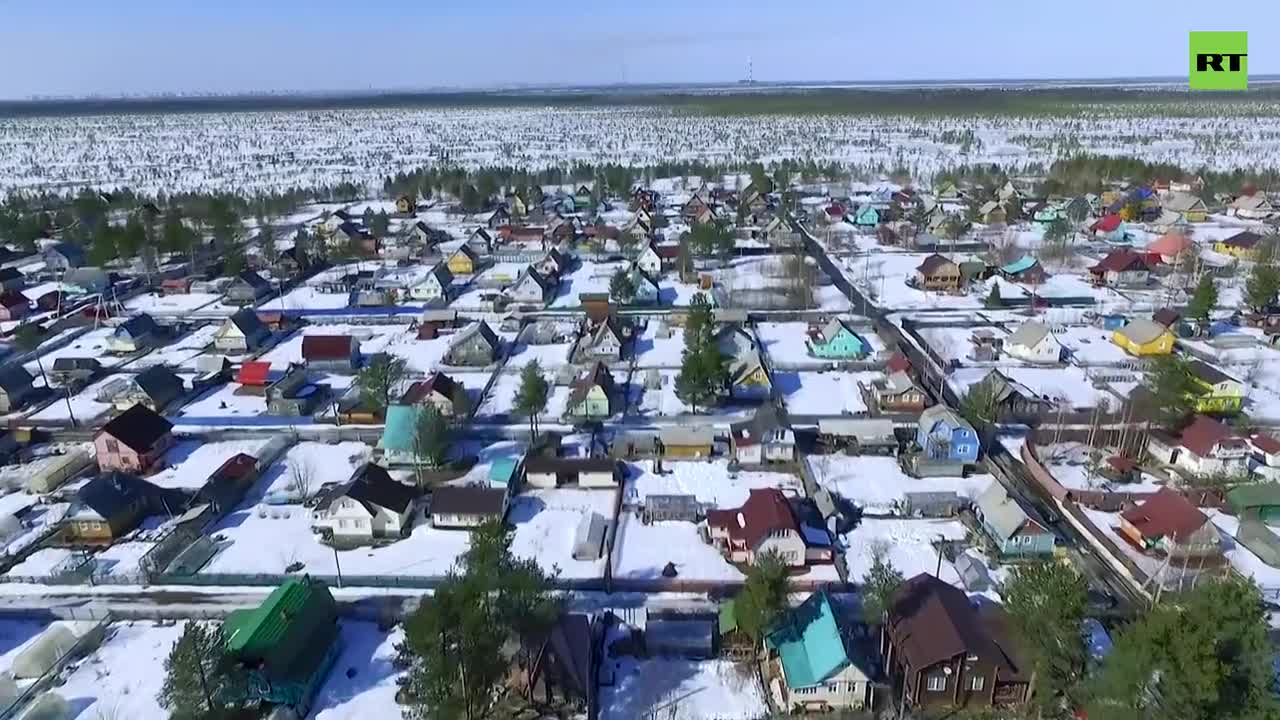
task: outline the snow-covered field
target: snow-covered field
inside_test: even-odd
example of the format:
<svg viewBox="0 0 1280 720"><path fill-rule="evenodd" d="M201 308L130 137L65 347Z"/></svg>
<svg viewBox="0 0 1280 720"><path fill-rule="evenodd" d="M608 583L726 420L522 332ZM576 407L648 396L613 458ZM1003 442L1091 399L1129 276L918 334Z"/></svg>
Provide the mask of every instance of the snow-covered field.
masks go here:
<svg viewBox="0 0 1280 720"><path fill-rule="evenodd" d="M973 474L965 478L934 477L930 478L913 478L904 473L894 457L850 456L841 454L809 455L805 460L818 483L832 492L860 506L867 512L882 514L894 513L907 492L952 491L965 498L973 499L989 486L995 479L987 474Z"/></svg>
<svg viewBox="0 0 1280 720"><path fill-rule="evenodd" d="M79 662L73 670L64 673L65 684L53 689L69 702L76 718L127 718L139 720L162 720L170 716L159 704L157 697L164 680L163 663L182 631L182 624L164 624L146 621L114 624L109 630L107 640L85 660Z"/></svg>
<svg viewBox="0 0 1280 720"><path fill-rule="evenodd" d="M655 717L665 720L756 720L769 714L763 689L751 666L722 659L698 661L669 658L638 659L630 657L607 658L603 660L614 665L615 685L601 688L601 707L600 716L602 720L633 720L637 718Z"/></svg>
<svg viewBox="0 0 1280 720"><path fill-rule="evenodd" d="M515 528L512 551L516 556L536 559L544 570L551 573L558 569L562 578L596 578L604 576L606 554L597 560L580 561L573 558L575 535L580 522L589 513L597 513L612 525L617 491L603 490L548 489L526 491L512 501L506 521Z"/></svg>
<svg viewBox="0 0 1280 720"><path fill-rule="evenodd" d="M868 386L875 380L883 377L883 373L875 371L851 372L782 371L771 374L775 389L781 392L787 411L794 415L814 415L833 416L865 414L869 409L859 388L860 384Z"/></svg>
<svg viewBox="0 0 1280 720"><path fill-rule="evenodd" d="M696 462L667 460L664 464L665 474L654 474L651 461L643 461L630 465L629 477L625 480L623 503L629 505L643 504L645 496L654 495L684 494L696 496L699 502L721 509L740 507L748 498L750 489L767 488L779 488L790 494L803 495L802 483L799 477L790 474L769 472L740 472L731 479L726 460Z"/></svg>
<svg viewBox="0 0 1280 720"><path fill-rule="evenodd" d="M938 567L938 552L932 544L940 540L964 540L969 532L962 523L956 520L913 519L909 520L863 518L853 530L842 536L850 580L855 581L863 578L872 566L874 549L881 546L886 552L886 559L907 578L923 573L934 574ZM959 575L952 564L943 557L940 579L962 588Z"/></svg>
<svg viewBox="0 0 1280 720"><path fill-rule="evenodd" d="M390 633L383 633L374 623L345 620L341 624L340 642L343 648L326 679L316 693L310 717L316 720L359 720L401 717L401 708L395 701L399 673L392 664L396 654L395 645L403 639L403 631L398 627Z"/></svg>
<svg viewBox="0 0 1280 720"><path fill-rule="evenodd" d="M165 469L147 478L160 487L196 490L202 487L215 470L236 454L243 453L253 456L268 442L265 437L261 439L227 441L208 443L189 441L179 442L167 452L163 460Z"/></svg>

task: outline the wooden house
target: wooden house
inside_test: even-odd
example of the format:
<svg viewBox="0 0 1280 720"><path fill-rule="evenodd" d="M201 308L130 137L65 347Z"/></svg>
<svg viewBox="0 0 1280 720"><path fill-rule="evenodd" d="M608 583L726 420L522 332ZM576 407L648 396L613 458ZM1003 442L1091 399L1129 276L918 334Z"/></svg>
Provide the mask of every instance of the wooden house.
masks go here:
<svg viewBox="0 0 1280 720"><path fill-rule="evenodd" d="M181 493L163 489L133 474L117 471L108 471L96 476L76 491L75 500L62 525L62 542L74 545L108 545L136 529L147 516L158 514L178 515L184 509L185 499Z"/></svg>
<svg viewBox="0 0 1280 720"><path fill-rule="evenodd" d="M0 413L10 413L20 409L35 395L34 378L22 365L10 364L0 370Z"/></svg>
<svg viewBox="0 0 1280 720"><path fill-rule="evenodd" d="M599 420L618 414L621 398L611 373L605 363L597 361L590 371L573 382L565 411L565 417L580 421Z"/></svg>
<svg viewBox="0 0 1280 720"><path fill-rule="evenodd" d="M477 271L480 257L469 244L464 244L447 257L445 263L447 268L453 276L465 275L472 275Z"/></svg>
<svg viewBox="0 0 1280 720"><path fill-rule="evenodd" d="M1117 531L1127 540L1144 551L1156 551L1183 561L1193 558L1217 557L1222 551L1222 542L1217 528L1203 512L1177 491L1167 487L1162 487L1137 506L1120 514L1120 521Z"/></svg>
<svg viewBox="0 0 1280 720"><path fill-rule="evenodd" d="M958 291L961 286L961 274L959 266L954 262L941 255L935 253L927 257L916 269L914 279L917 287L924 290L952 292Z"/></svg>
<svg viewBox="0 0 1280 720"><path fill-rule="evenodd" d="M453 275L447 263L437 263L421 280L409 288L409 296L415 300L430 302L448 302L450 296L453 279Z"/></svg>
<svg viewBox="0 0 1280 720"><path fill-rule="evenodd" d="M121 354L129 354L154 347L159 340L160 328L149 314L138 314L130 318L116 328L106 340L107 349L112 353Z"/></svg>
<svg viewBox="0 0 1280 720"><path fill-rule="evenodd" d="M472 324L454 336L444 360L445 364L456 367L461 366L482 367L493 363L498 353L500 341L492 329L484 320Z"/></svg>
<svg viewBox="0 0 1280 720"><path fill-rule="evenodd" d="M730 562L751 565L762 555L775 552L788 567L802 567L812 563L824 563L833 561L833 550L830 544L815 543L813 535L802 530L786 497L777 488L749 489L748 500L739 508L707 510L706 517L709 538Z"/></svg>
<svg viewBox="0 0 1280 720"><path fill-rule="evenodd" d="M660 426L659 431L659 455L673 459L699 459L710 458L713 450L714 433L710 427Z"/></svg>
<svg viewBox="0 0 1280 720"><path fill-rule="evenodd" d="M243 305L254 305L264 298L271 294L272 290L271 284L257 272L247 270L238 274L228 286L225 292L226 301L230 304Z"/></svg>
<svg viewBox="0 0 1280 720"><path fill-rule="evenodd" d="M398 539L408 534L420 494L415 488L392 479L385 468L373 463L365 463L354 471L347 481L321 494L312 513L311 527L326 534L334 544L346 546L370 543L378 539Z"/></svg>
<svg viewBox="0 0 1280 720"><path fill-rule="evenodd" d="M256 313L249 309L241 309L228 318L217 331L214 337L214 346L220 352L243 353L258 350L271 338L271 331L261 321Z"/></svg>
<svg viewBox="0 0 1280 720"><path fill-rule="evenodd" d="M304 335L301 350L303 362L308 369L336 371L352 371L358 368L360 361L360 343L355 337L343 335Z"/></svg>
<svg viewBox="0 0 1280 720"><path fill-rule="evenodd" d="M1113 342L1130 354L1139 357L1161 355L1167 355L1172 352L1175 339L1172 333L1165 327L1151 320L1138 318L1115 330L1112 337Z"/></svg>
<svg viewBox="0 0 1280 720"><path fill-rule="evenodd" d="M468 401L465 387L442 372L435 372L424 381L412 382L399 401L406 405L432 405L444 417L466 414Z"/></svg>
<svg viewBox="0 0 1280 720"><path fill-rule="evenodd" d="M1001 556L1026 557L1049 557L1054 553L1055 539L1053 532L1032 518L1018 500L1011 496L999 481L993 481L991 485L974 500L974 515L989 538L993 543Z"/></svg>
<svg viewBox="0 0 1280 720"><path fill-rule="evenodd" d="M437 528L456 529L463 529L475 527L487 521L500 521L504 518L509 502L509 488L494 488L476 485L446 485L436 487L432 493L430 504L430 513L432 525Z"/></svg>
<svg viewBox="0 0 1280 720"><path fill-rule="evenodd" d="M94 442L99 469L105 472L116 470L125 472L144 473L149 471L162 459L164 454L173 445L172 425L168 420L142 405L136 405L106 423L95 437Z"/></svg>
<svg viewBox="0 0 1280 720"><path fill-rule="evenodd" d="M160 413L184 395L186 390L183 380L165 366L157 365L146 369L130 378L115 391L110 400L117 410L126 411L135 405L142 405L155 412Z"/></svg>
<svg viewBox="0 0 1280 720"><path fill-rule="evenodd" d="M844 627L841 616L825 591L812 594L799 607L785 610L777 623L769 629L763 641L770 667L778 667L780 682L772 686L781 692L785 710L794 713L845 711L861 711L871 703L874 669L867 660L854 650L853 633Z"/></svg>

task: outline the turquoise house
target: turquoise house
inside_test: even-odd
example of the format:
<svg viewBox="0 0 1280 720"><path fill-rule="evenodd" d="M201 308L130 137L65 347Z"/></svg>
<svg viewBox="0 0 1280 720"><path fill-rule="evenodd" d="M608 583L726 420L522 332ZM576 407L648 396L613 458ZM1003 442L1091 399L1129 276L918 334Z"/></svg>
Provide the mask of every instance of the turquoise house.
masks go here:
<svg viewBox="0 0 1280 720"><path fill-rule="evenodd" d="M880 211L871 205L864 205L858 209L853 218L853 223L858 226L871 227L879 226L880 220Z"/></svg>
<svg viewBox="0 0 1280 720"><path fill-rule="evenodd" d="M393 405L387 408L384 431L377 445L378 449L382 451L384 461L388 464L412 464L418 462L414 439L416 425L421 406L413 405Z"/></svg>
<svg viewBox="0 0 1280 720"><path fill-rule="evenodd" d="M815 711L864 708L870 695L870 678L853 658L837 615L826 592L817 592L788 614L765 636L765 648L778 660L784 688L786 711Z"/></svg>
<svg viewBox="0 0 1280 720"><path fill-rule="evenodd" d="M997 548L1002 557L1049 557L1054 553L1055 537L1053 533L1030 517L1020 504L1011 496L999 481L994 481L974 502L974 514L985 532Z"/></svg>
<svg viewBox="0 0 1280 720"><path fill-rule="evenodd" d="M831 320L823 327L810 333L808 344L809 350L813 356L826 359L849 360L861 359L869 353L867 343L854 332L843 320L837 318Z"/></svg>

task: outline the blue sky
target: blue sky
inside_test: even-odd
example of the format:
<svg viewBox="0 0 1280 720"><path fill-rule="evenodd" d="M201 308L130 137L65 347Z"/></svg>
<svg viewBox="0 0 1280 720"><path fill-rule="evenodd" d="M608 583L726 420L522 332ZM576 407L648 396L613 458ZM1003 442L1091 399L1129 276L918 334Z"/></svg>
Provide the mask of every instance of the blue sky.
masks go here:
<svg viewBox="0 0 1280 720"><path fill-rule="evenodd" d="M721 82L742 79L750 56L757 80L883 80L1117 76L1186 74L1188 30L1250 30L1250 73L1280 73L1273 49L1280 40L1280 0L1239 0L1218 4L1188 1L1067 0L1060 3L989 0L967 3L950 0L811 0L803 2L705 0L579 3L490 0L357 1L303 0L0 0L0 97L134 93L485 87L516 84L587 84L629 82Z"/></svg>

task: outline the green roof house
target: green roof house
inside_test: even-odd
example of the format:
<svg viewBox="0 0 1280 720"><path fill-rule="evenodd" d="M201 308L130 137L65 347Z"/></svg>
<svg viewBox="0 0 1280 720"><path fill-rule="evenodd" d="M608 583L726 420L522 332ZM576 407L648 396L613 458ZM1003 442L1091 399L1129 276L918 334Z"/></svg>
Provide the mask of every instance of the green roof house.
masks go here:
<svg viewBox="0 0 1280 720"><path fill-rule="evenodd" d="M377 445L378 449L382 451L384 464L413 464L419 461L415 448L414 437L418 416L422 406L416 405L397 405L387 407L384 431Z"/></svg>
<svg viewBox="0 0 1280 720"><path fill-rule="evenodd" d="M1261 482L1237 486L1227 493L1227 501L1233 512L1242 520L1257 520L1267 524L1280 523L1280 483L1270 482Z"/></svg>
<svg viewBox="0 0 1280 720"><path fill-rule="evenodd" d="M812 595L800 606L790 611L785 619L765 637L765 646L769 653L772 667L775 660L780 671L786 709L806 712L839 709L860 709L866 706L870 693L870 678L851 657L838 618L827 594L821 591Z"/></svg>
<svg viewBox="0 0 1280 720"><path fill-rule="evenodd" d="M291 579L279 587L257 608L232 611L223 623L222 630L226 651L249 672L249 680L246 691L249 700L289 706L304 716L313 695L339 653L338 626L334 599L323 582L305 577Z"/></svg>

